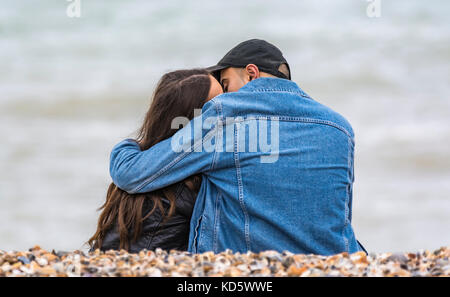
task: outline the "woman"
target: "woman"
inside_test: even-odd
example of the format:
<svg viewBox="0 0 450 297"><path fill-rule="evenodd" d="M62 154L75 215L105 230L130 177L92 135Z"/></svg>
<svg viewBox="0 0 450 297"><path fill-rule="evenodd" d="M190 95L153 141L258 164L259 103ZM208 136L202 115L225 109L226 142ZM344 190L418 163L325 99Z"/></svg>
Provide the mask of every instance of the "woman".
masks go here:
<svg viewBox="0 0 450 297"><path fill-rule="evenodd" d="M103 210L99 218L96 233L90 238L88 242L92 250L124 249L130 252L138 252L143 249L153 250L157 248L183 250L187 250L190 220L194 204L201 182L201 176L192 176L183 181L151 193L139 194L130 194L120 189L112 183L107 192L106 201L99 210ZM170 128L172 120L177 117L185 117L191 120L194 116L194 109L201 109L205 102L222 93L222 88L216 79L205 70L199 69L192 70L181 70L168 73L162 77L155 90L150 108L147 113L143 124L139 131L137 141L142 151L146 150L157 143L171 137L178 130Z"/></svg>

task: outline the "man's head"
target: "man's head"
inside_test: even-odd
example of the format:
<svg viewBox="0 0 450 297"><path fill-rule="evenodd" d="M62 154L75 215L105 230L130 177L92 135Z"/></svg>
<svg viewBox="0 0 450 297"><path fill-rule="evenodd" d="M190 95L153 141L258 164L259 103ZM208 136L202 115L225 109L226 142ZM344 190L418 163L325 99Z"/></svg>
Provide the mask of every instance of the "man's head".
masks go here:
<svg viewBox="0 0 450 297"><path fill-rule="evenodd" d="M253 39L241 43L232 49L221 59L217 65L207 68L216 78L221 84L225 92L234 92L239 90L242 86L255 79L262 77L276 77L286 79L291 79L289 65L279 49L273 45L263 40Z"/></svg>
<svg viewBox="0 0 450 297"><path fill-rule="evenodd" d="M277 77L277 76L259 70L258 66L254 64L249 64L243 68L234 67L230 67L220 71L220 83L225 93L230 92L236 92L246 84L251 81L258 78L263 77ZM286 64L282 64L277 70L284 74L285 77L279 77L280 78L284 78L289 77L289 70Z"/></svg>

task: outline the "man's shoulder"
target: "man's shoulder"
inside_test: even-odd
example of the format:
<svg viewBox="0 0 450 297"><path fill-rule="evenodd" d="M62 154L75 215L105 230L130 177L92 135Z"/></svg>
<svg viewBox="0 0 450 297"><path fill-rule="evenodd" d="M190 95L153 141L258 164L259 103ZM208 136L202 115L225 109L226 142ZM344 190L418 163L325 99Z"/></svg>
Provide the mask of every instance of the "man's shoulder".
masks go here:
<svg viewBox="0 0 450 297"><path fill-rule="evenodd" d="M293 121L301 121L321 124L327 124L338 128L344 132L350 137L354 137L353 129L345 117L331 108L315 100L303 91L295 82L283 79L269 78L261 78L247 84L237 92L225 93L218 96L209 101L204 105L203 112L210 115L216 115L221 118L252 117L276 118L280 120Z"/></svg>
<svg viewBox="0 0 450 297"><path fill-rule="evenodd" d="M223 119L233 117L233 118L240 117L244 118L251 117L260 117L277 119L281 121L294 121L315 123L333 126L341 130L353 139L354 133L351 125L345 117L331 108L315 100L308 96L303 96L300 92L278 91L274 91L266 90L266 91L226 93L216 97L205 104L206 112L210 114L213 113Z"/></svg>
<svg viewBox="0 0 450 297"><path fill-rule="evenodd" d="M352 127L349 121L341 114L329 107L325 105L318 102L317 103L319 107L320 105L320 108L318 108L318 113L314 116L321 120L330 123L330 125L333 125L340 129L347 134L350 138L354 138L354 132Z"/></svg>

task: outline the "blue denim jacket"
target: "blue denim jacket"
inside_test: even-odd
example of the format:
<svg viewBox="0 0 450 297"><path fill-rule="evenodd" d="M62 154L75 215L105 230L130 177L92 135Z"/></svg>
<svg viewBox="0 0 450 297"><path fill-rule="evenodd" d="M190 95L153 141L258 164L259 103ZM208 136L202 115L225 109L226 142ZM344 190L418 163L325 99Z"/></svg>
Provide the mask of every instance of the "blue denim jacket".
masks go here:
<svg viewBox="0 0 450 297"><path fill-rule="evenodd" d="M271 250L328 255L343 252L354 252L362 250L356 239L351 224L354 143L354 136L351 126L342 116L311 98L292 81L275 78L259 78L247 84L237 92L223 94L209 101L203 106L201 114L173 136L142 152L133 140L125 140L115 146L111 154L110 173L115 184L127 192L138 193L149 192L177 182L197 173L202 173L202 183L190 223L189 251L195 253L210 251L219 252L230 249L236 252Z"/></svg>

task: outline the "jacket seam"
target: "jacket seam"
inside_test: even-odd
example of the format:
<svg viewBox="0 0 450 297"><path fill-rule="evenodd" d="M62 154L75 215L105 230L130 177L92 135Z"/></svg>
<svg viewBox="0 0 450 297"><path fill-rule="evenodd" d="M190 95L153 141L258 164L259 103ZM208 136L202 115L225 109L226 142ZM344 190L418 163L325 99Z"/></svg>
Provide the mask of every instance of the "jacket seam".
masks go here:
<svg viewBox="0 0 450 297"><path fill-rule="evenodd" d="M222 121L223 120L219 119L216 125L217 129L216 128L215 138L215 142L214 147L215 147L213 156L210 168L210 170L214 170L215 166L216 168L216 163L218 155L216 152L218 151L218 144L222 142L220 142L218 141L219 137L219 131L223 130L222 125Z"/></svg>
<svg viewBox="0 0 450 297"><path fill-rule="evenodd" d="M349 199L349 185L347 185L346 188L345 208L345 212L344 225L342 235L345 245L345 251L349 253L349 244L348 240L345 236L345 232L347 228L348 224L349 206L348 207ZM350 139L348 139L348 162L347 160L349 178L351 179L351 166L351 146Z"/></svg>
<svg viewBox="0 0 450 297"><path fill-rule="evenodd" d="M220 101L219 102L215 101L214 100L216 110L216 112L221 120L222 118L223 120L222 109L222 105ZM211 99L213 100L215 99Z"/></svg>
<svg viewBox="0 0 450 297"><path fill-rule="evenodd" d="M220 216L220 209L219 205L222 198L222 195L220 191L218 191L218 194L216 199L215 208L215 212L214 231L213 250L216 254L218 252L217 250L218 232Z"/></svg>
<svg viewBox="0 0 450 297"><path fill-rule="evenodd" d="M301 91L289 89L284 89L276 88L274 89L253 89L250 91L246 91L249 92L268 92L287 93L293 94L297 95L301 95L299 96L309 99L313 99L305 93Z"/></svg>
<svg viewBox="0 0 450 297"><path fill-rule="evenodd" d="M281 120L286 121L294 121L312 123L326 125L331 126L342 131L343 132L351 139L353 138L353 135L343 127L333 122L325 120L313 119L309 118L291 117L279 117Z"/></svg>
<svg viewBox="0 0 450 297"><path fill-rule="evenodd" d="M244 232L246 244L247 251L251 251L250 250L249 225L249 217L244 203L243 186L242 177L240 167L239 156L238 151L239 151L237 138L238 140L238 128L236 125L234 133L235 140L234 141L234 156L236 172L238 185L238 190L239 200L241 207L242 210L244 214Z"/></svg>
<svg viewBox="0 0 450 297"><path fill-rule="evenodd" d="M221 103L219 102L214 101L213 100L216 111L216 112L218 116L218 120L216 124L217 132L216 130L215 137L216 135L215 142L215 146L213 158L211 163L210 170L213 170L215 167L218 154L216 152L218 151L217 148L219 142L218 141L219 131L221 131L222 127L222 120L221 113L222 115Z"/></svg>
<svg viewBox="0 0 450 297"><path fill-rule="evenodd" d="M232 120L227 122L227 124L257 119L258 120L262 119L269 120L273 120L295 122L299 122L312 123L326 125L331 126L345 133L349 138L353 139L353 135L346 129L340 125L335 123L331 121L315 119L311 118L296 117L284 116L272 116L252 115L240 116L232 118Z"/></svg>
<svg viewBox="0 0 450 297"><path fill-rule="evenodd" d="M203 213L197 220L197 224L196 224L194 232L195 232L195 235L194 235L192 248L194 253L197 253L197 243L198 231L200 224L201 221L203 217Z"/></svg>

